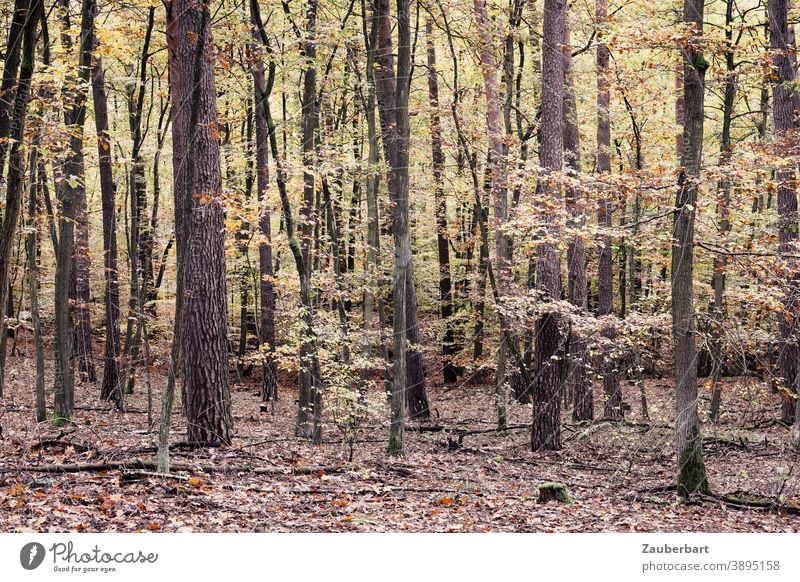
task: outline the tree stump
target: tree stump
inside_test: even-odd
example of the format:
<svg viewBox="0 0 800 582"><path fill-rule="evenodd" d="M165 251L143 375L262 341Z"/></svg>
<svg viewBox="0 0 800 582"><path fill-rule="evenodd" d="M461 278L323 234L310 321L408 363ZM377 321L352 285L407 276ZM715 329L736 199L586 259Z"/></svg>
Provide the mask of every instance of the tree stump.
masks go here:
<svg viewBox="0 0 800 582"><path fill-rule="evenodd" d="M567 487L564 483L544 483L538 486L539 494L538 503L546 503L551 501L555 501L566 505L571 503Z"/></svg>

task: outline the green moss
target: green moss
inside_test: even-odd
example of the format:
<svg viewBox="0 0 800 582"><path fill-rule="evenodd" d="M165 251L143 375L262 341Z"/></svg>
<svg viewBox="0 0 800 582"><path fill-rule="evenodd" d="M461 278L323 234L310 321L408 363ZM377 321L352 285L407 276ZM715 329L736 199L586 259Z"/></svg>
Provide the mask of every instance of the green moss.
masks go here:
<svg viewBox="0 0 800 582"><path fill-rule="evenodd" d="M711 489L709 484L701 451L699 446L693 446L684 451L679 460L679 467L677 488L679 497L686 499L695 493L707 495L711 494Z"/></svg>
<svg viewBox="0 0 800 582"><path fill-rule="evenodd" d="M565 505L571 504L571 499L569 495L567 486L563 483L551 482L539 484L538 488L540 495L540 501L544 502L552 500L556 500Z"/></svg>
<svg viewBox="0 0 800 582"><path fill-rule="evenodd" d="M389 442L387 449L387 454L396 457L403 456L404 452L404 448L401 439L394 435L390 435Z"/></svg>
<svg viewBox="0 0 800 582"><path fill-rule="evenodd" d="M63 427L71 423L71 419L69 418L58 415L55 415L52 420L53 425L56 427Z"/></svg>
<svg viewBox="0 0 800 582"><path fill-rule="evenodd" d="M703 73L709 68L710 64L704 57L702 53L695 53L692 57L692 66L699 72Z"/></svg>

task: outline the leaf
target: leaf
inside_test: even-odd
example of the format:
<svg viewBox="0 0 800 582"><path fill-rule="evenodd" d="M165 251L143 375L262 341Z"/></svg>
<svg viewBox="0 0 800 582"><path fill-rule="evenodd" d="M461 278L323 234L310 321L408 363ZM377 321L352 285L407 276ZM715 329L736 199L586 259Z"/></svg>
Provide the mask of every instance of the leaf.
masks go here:
<svg viewBox="0 0 800 582"><path fill-rule="evenodd" d="M156 523L149 523L146 528L152 531L157 531L161 530L161 525Z"/></svg>

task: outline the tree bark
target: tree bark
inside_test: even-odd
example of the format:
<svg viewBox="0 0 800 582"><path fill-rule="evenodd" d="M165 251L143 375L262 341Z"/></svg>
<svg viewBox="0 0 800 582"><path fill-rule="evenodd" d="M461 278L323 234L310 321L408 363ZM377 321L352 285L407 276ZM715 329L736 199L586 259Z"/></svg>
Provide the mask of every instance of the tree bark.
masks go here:
<svg viewBox="0 0 800 582"><path fill-rule="evenodd" d="M540 138L540 165L542 169L539 186L547 222L547 240L538 246L537 269L537 287L545 301L560 300L560 258L557 242L561 233L557 222L560 203L560 188L557 174L562 170L564 76L561 44L564 37L566 0L544 0L542 79L542 96ZM561 446L561 363L558 358L561 337L558 314L554 309L541 313L536 322L535 364L537 372L533 390L533 421L531 437L532 450L559 450Z"/></svg>
<svg viewBox="0 0 800 582"><path fill-rule="evenodd" d="M233 425L229 390L224 216L220 164L220 153L209 5L199 5L191 0L173 0L169 7L167 31L170 63L170 78L173 97L173 151L173 172L175 179L176 234L185 270L185 300L183 337L173 338L181 343L184 404L188 426L187 439L191 442L231 442Z"/></svg>
<svg viewBox="0 0 800 582"><path fill-rule="evenodd" d="M606 229L605 233L601 234L598 261L598 309L599 316L606 319L602 325L602 334L604 338L603 361L602 369L605 398L604 417L608 419L621 419L623 415L621 390L615 367L614 344L616 332L613 322L613 302L612 239L608 231L612 226L612 208L608 191L601 186L602 191L598 206L598 224L601 229ZM603 175L611 173L611 132L609 110L610 105L609 52L603 41L604 31L601 30L596 52L597 86L597 170L602 181ZM607 19L607 7L606 0L597 0L596 5L595 19L599 29L605 27Z"/></svg>
<svg viewBox="0 0 800 582"><path fill-rule="evenodd" d="M773 82L773 118L776 136L779 141L786 139L788 133L795 128L799 100L794 87L796 72L787 14L789 5L788 0L769 0L769 11L770 48L776 73ZM781 343L779 366L783 382L782 419L786 422L796 422L795 407L800 352L797 341L797 323L800 312L798 293L800 289L796 272L796 262L785 258L786 265L786 287L783 300L784 313L779 316ZM793 252L798 230L797 197L795 182L796 174L794 166L786 165L776 169L775 178L778 183L779 253L785 255Z"/></svg>
<svg viewBox="0 0 800 582"><path fill-rule="evenodd" d="M259 228L260 232L259 247L260 295L261 299L259 332L263 361L262 397L266 401L276 401L278 396L277 371L275 360L275 304L274 275L272 261L271 211L266 196L269 185L269 157L268 128L263 103L266 87L262 60L257 57L253 65L255 100L256 177L257 196L259 208ZM254 27L258 25L253 18Z"/></svg>
<svg viewBox="0 0 800 582"><path fill-rule="evenodd" d="M36 33L40 12L43 8L43 0L31 0L26 12L26 17L23 23L22 36L21 62L19 66L19 78L14 96L14 100L9 123L9 136L12 141L9 157L5 209L0 228L0 303L2 318L5 322L5 307L8 296L11 249L15 239L18 220L22 205L23 193L23 183L26 170L24 157L22 149L26 119L26 114L30 96L31 84L35 61ZM2 396L5 370L5 349L0 363L0 396ZM6 330L4 323L0 328L5 340Z"/></svg>
<svg viewBox="0 0 800 582"><path fill-rule="evenodd" d="M65 116L70 128L69 151L62 167L61 186L61 209L58 233L59 239L56 257L55 292L55 328L54 332L55 354L55 416L58 423L72 419L74 407L74 330L69 306L70 282L75 244L75 228L79 199L85 195L84 182L83 136L86 113L86 93L82 86L88 85L90 73L95 8L96 0L83 0L77 81L81 86L74 89L70 106Z"/></svg>
<svg viewBox="0 0 800 582"><path fill-rule="evenodd" d="M114 401L119 409L123 408L123 388L120 382L119 364L120 350L120 331L119 327L120 309L120 297L118 275L118 257L116 223L116 187L113 176L106 90L102 59L98 56L95 63L92 84L96 131L98 138L98 153L102 207L103 230L105 326L106 330L105 341L104 362L101 398Z"/></svg>
<svg viewBox="0 0 800 582"><path fill-rule="evenodd" d="M581 232L585 226L585 203L580 185L575 186L571 183L566 186L566 204L571 228L577 232L570 239L567 253L568 271L567 288L568 300L584 315L587 311L587 290L585 245ZM564 69L563 138L565 163L569 177L575 181L579 178L582 170L579 125L573 74L572 55L569 26L565 20L563 49ZM570 329L570 349L568 361L569 371L567 379L573 387L573 420L579 421L592 420L594 416L593 396L591 379L587 376L587 365L589 358L587 342L582 332Z"/></svg>
<svg viewBox="0 0 800 582"><path fill-rule="evenodd" d="M672 318L676 392L676 446L678 466L677 483L679 496L686 498L695 493L708 494L710 490L703 458L698 411L698 403L693 275L694 221L701 164L704 120L704 79L708 63L694 42L682 48L684 68L684 105L683 148L676 201L672 255ZM693 26L698 39L702 36L704 0L684 0L684 21Z"/></svg>
<svg viewBox="0 0 800 582"><path fill-rule="evenodd" d="M451 384L457 382L457 373L453 358L455 354L455 337L453 317L453 298L450 262L447 205L444 188L443 177L445 158L442 146L442 133L439 106L438 74L436 60L436 50L433 38L431 21L427 19L425 27L427 49L428 83L430 118L431 148L434 183L435 212L437 229L437 245L439 269L440 316L444 326L442 342L442 371L445 384Z"/></svg>

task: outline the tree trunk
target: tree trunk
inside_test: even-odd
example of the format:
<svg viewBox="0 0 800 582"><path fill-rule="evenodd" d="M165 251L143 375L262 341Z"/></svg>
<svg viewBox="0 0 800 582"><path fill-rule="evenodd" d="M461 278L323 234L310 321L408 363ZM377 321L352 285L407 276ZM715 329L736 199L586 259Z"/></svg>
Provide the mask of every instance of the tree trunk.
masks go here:
<svg viewBox="0 0 800 582"><path fill-rule="evenodd" d="M227 312L223 198L222 193L215 80L212 60L213 46L207 5L199 6L191 0L173 0L168 11L168 41L170 60L170 79L173 98L173 149L179 151L172 157L175 180L176 233L185 264L185 302L183 338L173 338L181 343L183 383L188 430L187 439L191 442L231 442L232 423L228 370Z"/></svg>
<svg viewBox="0 0 800 582"><path fill-rule="evenodd" d="M455 340L453 316L453 296L452 291L447 214L447 205L444 188L443 177L445 158L442 146L442 133L439 109L439 99L438 74L436 60L436 50L433 38L431 21L427 20L425 25L427 49L428 81L430 116L431 147L434 183L435 210L437 229L437 242L439 271L440 316L444 326L444 332L442 340L442 371L445 384L451 384L457 382L457 374L453 358L455 354Z"/></svg>
<svg viewBox="0 0 800 582"><path fill-rule="evenodd" d="M585 244L580 232L585 226L585 214L581 188L570 183L566 189L566 203L571 227L578 232L570 239L567 252L568 272L567 286L568 300L584 315L587 310L587 290ZM574 180L578 179L582 171L580 140L572 61L572 52L569 27L565 20L563 49L564 71L563 138L564 154L568 175ZM573 420L578 421L592 420L594 416L593 396L591 379L587 375L587 365L589 358L587 342L582 332L571 329L570 348L568 363L569 368L568 379L573 389Z"/></svg>
<svg viewBox="0 0 800 582"><path fill-rule="evenodd" d="M111 143L108 132L109 128L103 64L99 55L95 63L92 84L96 130L98 137L98 153L101 195L102 201L105 302L105 326L106 330L104 364L101 398L114 401L118 408L122 408L123 392L119 374L120 336L119 324L120 308L116 222L116 186L113 179L111 152Z"/></svg>
<svg viewBox="0 0 800 582"><path fill-rule="evenodd" d="M6 41L6 45L2 81L0 81L0 177L4 173L6 157L9 145L8 137L12 128L12 120L15 97L15 87L20 64L20 52L22 45L22 37L31 0L15 0L13 12Z"/></svg>
<svg viewBox="0 0 800 582"><path fill-rule="evenodd" d="M726 0L726 18L725 37L730 48L725 54L726 67L725 86L723 105L723 124L721 138L720 164L723 174L720 180L717 208L719 236L724 239L731 227L730 216L731 176L725 174L729 167L732 152L731 133L731 124L736 94L736 71L732 41L733 37L733 8L734 0ZM711 422L718 422L722 394L720 381L722 374L723 356L724 295L726 280L727 256L721 252L714 256L712 282L714 296L711 311L712 336L710 346L712 365L712 393L709 416Z"/></svg>
<svg viewBox="0 0 800 582"><path fill-rule="evenodd" d="M505 150L503 142L503 123L497 84L497 63L494 54L493 45L485 0L474 0L475 17L479 32L480 47L479 52L479 59L482 72L487 112L487 121L495 235L495 252L497 291L501 303L513 278L509 262L509 241L503 229L507 220L507 174ZM501 324L495 382L495 396L498 427L503 428L506 424L506 405L507 397L506 368L511 332ZM502 304L498 304L498 309L502 309Z"/></svg>
<svg viewBox="0 0 800 582"><path fill-rule="evenodd" d="M612 208L608 191L604 189L599 200L598 224L601 229L606 229L605 233L601 234L598 261L598 315L606 320L602 323L602 334L604 338L603 361L602 368L605 398L604 417L608 419L619 419L623 418L622 397L618 376L615 369L614 342L616 334L613 318L613 304L612 239L607 230L612 228ZM598 42L596 58L597 78L597 169L601 180L611 172L611 141L609 108L610 104L609 53L607 46L602 42ZM606 0L596 0L596 21L599 26L606 26L607 10Z"/></svg>
<svg viewBox="0 0 800 582"><path fill-rule="evenodd" d="M257 57L253 65L255 100L256 177L257 196L259 207L259 226L260 232L259 247L260 295L261 299L259 332L263 361L262 397L266 401L275 401L278 395L277 370L275 359L275 301L274 276L272 260L271 211L266 196L269 185L269 158L268 127L264 110L263 97L266 88L264 74L263 61ZM250 15L254 26L258 25Z"/></svg>
<svg viewBox="0 0 800 582"><path fill-rule="evenodd" d="M22 39L21 63L19 67L19 78L10 117L10 129L9 136L12 142L9 158L5 210L0 227L0 305L2 309L2 320L5 321L5 307L8 297L11 249L15 239L18 219L21 210L23 197L23 184L26 168L22 150L27 110L35 61L36 32L40 13L43 4L42 0L31 0L21 33ZM3 389L5 366L5 348L0 368L0 396L3 396ZM1 325L0 330L3 335L3 339L7 338L5 325Z"/></svg>
<svg viewBox="0 0 800 582"><path fill-rule="evenodd" d="M776 136L781 141L787 137L787 133L795 127L795 117L798 107L798 97L793 88L796 72L787 16L789 0L769 0L770 47L776 73L773 83L773 118ZM786 258L786 286L783 302L784 312L779 318L781 344L779 366L783 382L782 419L786 422L795 422L795 395L797 391L798 363L800 352L797 342L797 323L800 310L797 303L799 287L796 273L796 261ZM796 174L794 166L786 165L776 169L775 177L778 184L779 253L784 255L793 253L798 230L797 197L795 182Z"/></svg>
<svg viewBox="0 0 800 582"><path fill-rule="evenodd" d="M563 72L563 56L561 46L564 36L566 0L545 0L543 25L542 94L540 137L540 164L542 171L539 184L548 230L548 240L539 244L537 262L537 287L545 300L556 301L560 299L560 257L557 242L561 234L557 221L560 195L558 175L562 169L564 77ZM558 314L552 309L540 315L536 322L535 366L537 371L533 391L533 418L531 445L533 450L559 450L561 446L561 385L561 363L557 356L561 341Z"/></svg>
<svg viewBox="0 0 800 582"><path fill-rule="evenodd" d="M698 415L698 402L693 275L694 221L701 164L704 120L704 77L708 64L694 42L683 48L684 74L684 98L685 110L683 138L683 151L675 211L672 256L672 318L676 392L676 446L678 466L677 486L679 496L687 497L694 493L708 493L710 489L704 465ZM702 36L704 0L684 0L684 22L694 25L697 36Z"/></svg>
<svg viewBox="0 0 800 582"><path fill-rule="evenodd" d="M407 136L400 135L400 125L407 129L408 119L398 119L402 115L407 115L407 107L410 61L410 45L398 47L398 70L395 74L392 46L389 0L377 0L376 5L378 16L378 29L375 59L376 67L374 74L385 160L389 168L387 175L388 190L394 207L392 215L392 228L395 241L395 265L393 279L394 374L392 391L393 399L393 418L390 439L390 453L403 454L403 424L406 407L414 418L429 416L420 351L415 348L407 349L406 343L419 344L416 299L407 228L408 184ZM406 21L409 15L400 13L409 10L405 0L398 0L398 18L405 24L397 32L410 35L410 25ZM403 406L398 401L399 397L404 399ZM397 362L402 359L403 370Z"/></svg>
<svg viewBox="0 0 800 582"><path fill-rule="evenodd" d="M55 418L59 423L72 419L74 407L74 352L73 348L74 332L69 305L69 292L75 242L75 227L81 191L85 194L84 185L83 135L86 113L86 94L81 86L74 89L71 104L65 116L71 128L68 154L63 166L61 189L61 212L59 218L59 239L56 257L55 292L55 328L54 332L55 354ZM76 82L83 86L88 85L90 73L95 6L95 0L83 0L78 69Z"/></svg>

